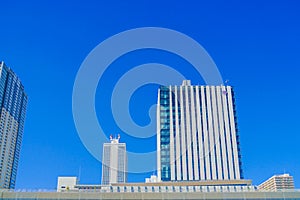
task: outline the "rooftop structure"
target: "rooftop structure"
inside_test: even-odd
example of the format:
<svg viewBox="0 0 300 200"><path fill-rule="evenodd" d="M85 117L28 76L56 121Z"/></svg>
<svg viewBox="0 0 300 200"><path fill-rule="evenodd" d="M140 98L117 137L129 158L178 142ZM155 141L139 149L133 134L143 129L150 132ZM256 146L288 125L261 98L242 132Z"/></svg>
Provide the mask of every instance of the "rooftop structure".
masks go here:
<svg viewBox="0 0 300 200"><path fill-rule="evenodd" d="M113 183L109 185L85 185L77 184L76 177L62 177L58 179L58 186L57 191L62 192L78 191L79 192L94 192L117 193L121 192L134 193L144 192L161 193L166 192L170 193L183 192L226 192L249 191L255 191L256 187L253 186L251 180L221 180L191 181L167 182L156 182L156 177L152 176L153 182L139 183Z"/></svg>
<svg viewBox="0 0 300 200"><path fill-rule="evenodd" d="M69 191L76 190L78 190L74 187L77 185L77 177L58 177L57 188L57 192Z"/></svg>
<svg viewBox="0 0 300 200"><path fill-rule="evenodd" d="M150 178L146 178L145 181L147 183L154 183L158 182L157 177L156 175L151 175L151 177Z"/></svg>

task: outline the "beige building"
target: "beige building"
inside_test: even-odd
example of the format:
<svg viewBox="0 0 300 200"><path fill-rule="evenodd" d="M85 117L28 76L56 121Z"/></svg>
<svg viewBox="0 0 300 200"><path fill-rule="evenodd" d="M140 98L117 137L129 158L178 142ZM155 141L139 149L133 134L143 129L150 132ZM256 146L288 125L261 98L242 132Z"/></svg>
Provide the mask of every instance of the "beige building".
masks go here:
<svg viewBox="0 0 300 200"><path fill-rule="evenodd" d="M258 188L259 190L276 191L290 189L294 189L294 184L293 177L288 174L283 174L281 175L275 175L270 178L266 181L259 185Z"/></svg>

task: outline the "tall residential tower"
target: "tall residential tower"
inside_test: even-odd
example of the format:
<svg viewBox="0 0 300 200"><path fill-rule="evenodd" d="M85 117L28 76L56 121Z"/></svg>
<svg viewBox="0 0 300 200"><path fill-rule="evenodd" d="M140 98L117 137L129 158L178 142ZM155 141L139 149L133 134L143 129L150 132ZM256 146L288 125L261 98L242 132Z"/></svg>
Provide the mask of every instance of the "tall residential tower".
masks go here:
<svg viewBox="0 0 300 200"><path fill-rule="evenodd" d="M113 138L111 135L110 139L111 143L104 143L103 147L102 174L102 184L105 185L109 185L113 183L126 183L127 181L127 163L126 148L126 144L124 143L119 143L120 136L117 137L119 138Z"/></svg>
<svg viewBox="0 0 300 200"><path fill-rule="evenodd" d="M158 93L157 122L157 141L158 153L157 157L158 179L162 181L185 181L208 180L238 180L243 178L242 175L238 133L237 132L237 124L235 112L234 94L231 86L192 86L189 80L185 80L181 86L161 86Z"/></svg>
<svg viewBox="0 0 300 200"><path fill-rule="evenodd" d="M0 118L0 181L0 188L14 188L16 179L17 170L19 158L24 126L27 102L27 96L25 93L24 88L20 80L11 69L6 66L3 61L0 64L0 107L1 111Z"/></svg>

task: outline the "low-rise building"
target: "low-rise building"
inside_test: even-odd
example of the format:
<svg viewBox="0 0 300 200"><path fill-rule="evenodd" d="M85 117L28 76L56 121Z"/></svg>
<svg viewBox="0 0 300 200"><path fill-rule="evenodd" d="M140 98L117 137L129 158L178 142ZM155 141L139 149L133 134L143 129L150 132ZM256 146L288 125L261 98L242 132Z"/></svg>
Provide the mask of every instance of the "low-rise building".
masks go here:
<svg viewBox="0 0 300 200"><path fill-rule="evenodd" d="M22 191L20 192L16 191L12 191L0 190L1 199L8 200L27 200L31 199L40 200L76 200L80 199L99 200L112 200L125 199L129 200L148 199L148 200L153 199L159 200L162 199L168 200L179 199L210 200L227 200L231 199L238 200L277 200L281 199L290 200L296 200L300 199L300 191L285 191L281 192L259 191L243 191L229 192L231 191L223 192L173 192L171 193L167 191L154 193L152 192L138 192L134 193L126 192L116 192L112 193L102 192L42 192L39 191L35 192Z"/></svg>
<svg viewBox="0 0 300 200"><path fill-rule="evenodd" d="M294 184L293 177L288 174L284 174L280 175L275 175L270 178L258 186L259 191L260 190L275 191L291 189L294 189Z"/></svg>

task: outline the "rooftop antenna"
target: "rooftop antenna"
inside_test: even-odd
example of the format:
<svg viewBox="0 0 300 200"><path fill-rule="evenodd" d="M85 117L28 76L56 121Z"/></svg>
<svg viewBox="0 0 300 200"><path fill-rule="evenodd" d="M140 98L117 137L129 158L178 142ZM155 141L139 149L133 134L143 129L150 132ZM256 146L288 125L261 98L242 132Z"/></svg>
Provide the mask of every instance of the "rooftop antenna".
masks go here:
<svg viewBox="0 0 300 200"><path fill-rule="evenodd" d="M78 177L77 184L80 182L81 174L81 164L79 167Z"/></svg>
<svg viewBox="0 0 300 200"><path fill-rule="evenodd" d="M225 95L227 95L227 92L226 87L225 88L225 90L222 90L222 94ZM223 86L226 86L227 86L229 82L228 78L227 81L226 79L224 83L226 84ZM224 84L221 85L222 87L223 85Z"/></svg>

